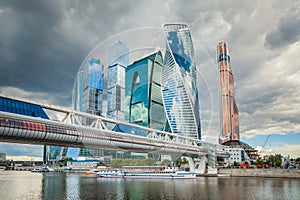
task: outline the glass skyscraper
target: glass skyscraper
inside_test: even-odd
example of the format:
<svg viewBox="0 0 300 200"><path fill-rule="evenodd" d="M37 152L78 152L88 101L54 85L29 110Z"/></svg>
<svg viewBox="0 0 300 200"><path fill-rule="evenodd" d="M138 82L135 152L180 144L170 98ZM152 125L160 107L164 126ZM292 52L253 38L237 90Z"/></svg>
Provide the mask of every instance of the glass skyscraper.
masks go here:
<svg viewBox="0 0 300 200"><path fill-rule="evenodd" d="M104 114L102 112L103 93L104 83L103 73L104 68L99 59L89 58L79 69L75 78L72 95L72 99L73 109L80 111L98 115ZM82 148L81 147L80 152L78 148L68 148L67 151L65 147L62 152L64 156L72 155L76 160L76 154L78 151L78 156L87 157L98 157L103 155L103 151L101 150ZM81 119L81 123L85 125L89 125L93 122L89 119L85 120Z"/></svg>
<svg viewBox="0 0 300 200"><path fill-rule="evenodd" d="M124 105L125 95L125 69L128 64L128 52L129 50L124 43L120 41L116 41L112 46L109 51L108 66L104 68L99 59L89 58L80 68L75 79L72 98L73 102L73 108L76 110L97 115L105 116L109 118L124 121L125 111ZM116 155L117 152L94 149L88 149L84 148L79 151L79 156L86 157L101 157L110 154ZM85 125L89 125L93 122L87 118L86 121L80 121ZM113 125L107 123L107 128L114 129ZM74 148L69 148L73 153L74 156ZM107 106L103 102L107 100ZM68 151L67 156L72 154ZM105 76L105 69L107 73Z"/></svg>
<svg viewBox="0 0 300 200"><path fill-rule="evenodd" d="M122 66L127 66L129 62L129 50L126 45L122 41L118 40L117 40L111 47L109 51L108 66L112 66L116 64L118 64Z"/></svg>
<svg viewBox="0 0 300 200"><path fill-rule="evenodd" d="M97 115L101 114L102 107L104 78L103 79L103 74L104 66L101 64L99 59L91 58L87 60L87 62L82 65L76 75L72 95L72 104L74 109L80 111L89 113ZM87 125L92 122L87 121L82 123Z"/></svg>
<svg viewBox="0 0 300 200"><path fill-rule="evenodd" d="M76 75L73 89L72 98L72 104L74 109L78 111L82 111L82 100L83 82L83 78L84 72L82 71L78 71Z"/></svg>
<svg viewBox="0 0 300 200"><path fill-rule="evenodd" d="M164 109L161 90L161 77L163 62L163 58L160 51L147 56L142 58L136 61L130 65L126 68L126 84L125 88L126 104L126 119L129 123L133 123L155 129L167 131L169 126L167 124ZM143 158L152 157L157 160L160 156L155 154L139 153L135 153L131 152L131 158ZM147 133L145 131L141 131L132 127L125 131L128 133L147 137ZM125 130L126 127L122 126L120 130Z"/></svg>
<svg viewBox="0 0 300 200"><path fill-rule="evenodd" d="M125 107L124 109L125 104L124 99L125 101L125 67L121 65L117 64L108 67L108 78L107 99L108 104L107 111L107 117L113 119L117 120L124 121L125 115Z"/></svg>
<svg viewBox="0 0 300 200"><path fill-rule="evenodd" d="M129 50L124 43L118 40L118 41L114 43L109 52L109 61L110 65L108 67L107 90L107 117L113 119L117 120L124 121L125 117L125 70L128 64L129 56ZM108 127L111 128L113 127Z"/></svg>
<svg viewBox="0 0 300 200"><path fill-rule="evenodd" d="M199 108L199 99L197 85L197 75L194 51L192 40L189 28L186 24L164 24L163 29L166 41L166 50L162 72L162 94L168 120L170 124L172 132L181 135L201 139L201 130Z"/></svg>
<svg viewBox="0 0 300 200"><path fill-rule="evenodd" d="M87 67L86 65L83 69L83 80L82 101L82 112L85 112L97 115L101 115L102 107L103 85L103 73L104 67L100 62L100 60L94 58L90 58L87 62ZM83 123L88 125L92 122L89 121L87 122L83 122Z"/></svg>
<svg viewBox="0 0 300 200"><path fill-rule="evenodd" d="M152 54L141 59L128 66L126 69L126 85L125 89L126 93L127 109L127 118L129 122L156 129L160 130L164 130L165 120L165 116L162 98L161 87L161 75L163 63L163 59L160 50L159 52Z"/></svg>

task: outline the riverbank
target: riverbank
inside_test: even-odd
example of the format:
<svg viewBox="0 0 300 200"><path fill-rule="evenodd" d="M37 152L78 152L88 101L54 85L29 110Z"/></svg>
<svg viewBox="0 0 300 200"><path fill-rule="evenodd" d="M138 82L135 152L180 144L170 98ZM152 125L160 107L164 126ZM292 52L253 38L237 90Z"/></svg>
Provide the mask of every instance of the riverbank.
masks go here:
<svg viewBox="0 0 300 200"><path fill-rule="evenodd" d="M227 169L221 168L219 169L218 170L218 176L220 177L224 176L233 177L259 177L278 178L293 178L300 179L300 170L298 169L282 169L278 168L264 169L243 169L245 168L237 169Z"/></svg>

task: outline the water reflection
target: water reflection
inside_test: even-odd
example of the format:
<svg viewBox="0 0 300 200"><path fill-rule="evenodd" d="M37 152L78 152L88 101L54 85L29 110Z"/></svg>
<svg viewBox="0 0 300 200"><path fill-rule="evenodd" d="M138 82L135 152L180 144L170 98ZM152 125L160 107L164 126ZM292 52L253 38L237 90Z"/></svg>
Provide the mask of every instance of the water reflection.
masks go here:
<svg viewBox="0 0 300 200"><path fill-rule="evenodd" d="M0 199L80 199L299 199L300 193L300 179L261 178L241 177L242 178L220 177L199 177L193 180L166 180L160 179L156 180L134 179L117 179L101 178L96 175L89 175L82 173L39 173L7 171L0 173Z"/></svg>
<svg viewBox="0 0 300 200"><path fill-rule="evenodd" d="M66 180L67 182L66 175L68 174L62 173L41 173L42 177L42 194L41 196L45 199L49 198L50 197L54 199L66 199Z"/></svg>
<svg viewBox="0 0 300 200"><path fill-rule="evenodd" d="M41 183L42 178L41 174L32 174L27 172L4 171L0 171L0 199L40 199L40 196L42 188L42 181Z"/></svg>

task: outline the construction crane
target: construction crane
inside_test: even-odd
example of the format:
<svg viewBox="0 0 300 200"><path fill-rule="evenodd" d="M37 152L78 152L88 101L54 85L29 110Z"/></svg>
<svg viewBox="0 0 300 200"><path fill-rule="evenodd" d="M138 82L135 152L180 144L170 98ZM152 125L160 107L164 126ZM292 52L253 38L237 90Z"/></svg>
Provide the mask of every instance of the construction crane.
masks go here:
<svg viewBox="0 0 300 200"><path fill-rule="evenodd" d="M263 145L261 149L258 153L260 154L262 150L263 150L271 135L269 134Z"/></svg>

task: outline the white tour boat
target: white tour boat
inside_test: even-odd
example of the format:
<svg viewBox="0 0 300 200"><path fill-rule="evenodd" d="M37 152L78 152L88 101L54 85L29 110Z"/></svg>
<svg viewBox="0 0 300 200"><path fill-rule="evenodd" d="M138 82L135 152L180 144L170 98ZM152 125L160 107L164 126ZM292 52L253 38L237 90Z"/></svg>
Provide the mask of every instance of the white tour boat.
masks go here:
<svg viewBox="0 0 300 200"><path fill-rule="evenodd" d="M122 178L123 176L122 172L119 170L100 170L98 173L97 171L97 175L101 176L100 177L115 178Z"/></svg>
<svg viewBox="0 0 300 200"><path fill-rule="evenodd" d="M196 178L196 173L191 171L184 171L178 170L172 167L171 167L158 171L148 170L150 171L144 170L140 170L134 171L130 170L126 171L116 170L102 170L97 173L100 177L115 178L124 178L145 179L192 179Z"/></svg>

